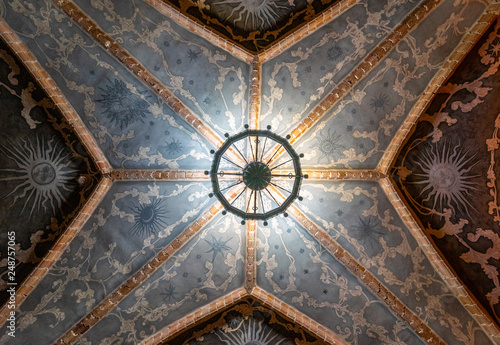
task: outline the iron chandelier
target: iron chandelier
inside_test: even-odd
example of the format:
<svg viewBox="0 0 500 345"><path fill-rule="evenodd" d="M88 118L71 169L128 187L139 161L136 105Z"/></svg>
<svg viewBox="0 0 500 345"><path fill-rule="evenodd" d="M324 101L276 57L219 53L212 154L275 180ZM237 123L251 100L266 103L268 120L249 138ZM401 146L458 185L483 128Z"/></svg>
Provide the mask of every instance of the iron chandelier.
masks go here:
<svg viewBox="0 0 500 345"><path fill-rule="evenodd" d="M287 217L287 208L297 199L302 200L299 194L302 179L309 177L302 174L300 159L304 156L295 152L288 140L290 136L284 138L270 131L271 126L267 126L267 130L254 130L245 125L246 130L232 136L225 134L227 139L217 151L211 150L214 157L210 171L204 173L211 176L213 192L209 194L210 198L215 195L224 208L223 214L231 213L241 218L244 225L247 219L262 220L267 225L267 220L282 213ZM236 197L231 200L227 199L224 193L235 186L242 186ZM285 172L276 170L281 167Z"/></svg>

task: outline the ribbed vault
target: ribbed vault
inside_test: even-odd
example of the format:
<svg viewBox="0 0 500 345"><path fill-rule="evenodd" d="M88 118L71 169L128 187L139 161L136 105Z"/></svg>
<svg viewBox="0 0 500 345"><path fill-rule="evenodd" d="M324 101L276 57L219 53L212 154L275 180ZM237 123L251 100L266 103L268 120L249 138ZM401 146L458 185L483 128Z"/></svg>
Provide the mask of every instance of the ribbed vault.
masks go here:
<svg viewBox="0 0 500 345"><path fill-rule="evenodd" d="M0 92L3 109L0 142L0 218L5 234L1 235L2 298L0 343L10 344L242 344L434 344L500 344L498 266L499 225L495 174L498 143L499 3L495 1L412 0L406 1L210 1L206 2L145 0L41 0L0 3ZM225 141L224 133L241 133L247 123L252 130L268 128L289 141L297 153L303 153L301 197L288 208L289 217L274 216L265 227L260 220L242 223L213 198L209 175L213 154ZM9 280L8 245L8 233L15 232L15 279ZM10 313L8 288L15 286L15 338L8 335ZM227 201L238 199L239 185L224 191ZM279 187L269 186L275 198L286 199ZM293 171L285 164L278 174L287 175Z"/></svg>

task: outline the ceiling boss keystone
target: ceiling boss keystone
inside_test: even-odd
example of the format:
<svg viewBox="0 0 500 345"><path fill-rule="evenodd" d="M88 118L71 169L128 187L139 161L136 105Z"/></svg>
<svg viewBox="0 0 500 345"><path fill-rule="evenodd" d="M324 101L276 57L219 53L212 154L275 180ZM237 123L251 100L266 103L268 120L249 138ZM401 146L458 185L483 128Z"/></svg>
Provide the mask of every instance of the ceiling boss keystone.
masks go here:
<svg viewBox="0 0 500 345"><path fill-rule="evenodd" d="M302 179L309 177L302 174L300 159L304 154L297 154L288 141L290 137L284 138L270 131L271 127L267 126L267 130L251 130L248 125L245 125L246 130L233 136L225 135L227 139L217 151L213 150L210 152L214 155L211 170L204 173L211 176L213 192L208 195L211 197L216 196L224 208L223 214L232 213L242 218L242 225L249 219L264 221L264 226L268 225L267 220L281 213L287 218L286 210L295 199L303 200L299 193ZM230 202L223 193L236 186L241 186L237 196ZM287 173L279 172L278 168L287 169Z"/></svg>

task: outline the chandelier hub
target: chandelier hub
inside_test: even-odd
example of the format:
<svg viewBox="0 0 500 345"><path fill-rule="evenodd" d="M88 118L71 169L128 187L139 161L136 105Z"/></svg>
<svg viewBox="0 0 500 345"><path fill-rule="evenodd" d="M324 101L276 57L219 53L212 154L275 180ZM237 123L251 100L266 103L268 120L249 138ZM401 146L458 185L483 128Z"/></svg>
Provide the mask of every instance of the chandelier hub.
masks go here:
<svg viewBox="0 0 500 345"><path fill-rule="evenodd" d="M265 189L270 183L272 178L271 171L268 165L262 162L258 161L253 161L248 163L245 167L243 171L243 181L246 186L251 189L256 191Z"/></svg>

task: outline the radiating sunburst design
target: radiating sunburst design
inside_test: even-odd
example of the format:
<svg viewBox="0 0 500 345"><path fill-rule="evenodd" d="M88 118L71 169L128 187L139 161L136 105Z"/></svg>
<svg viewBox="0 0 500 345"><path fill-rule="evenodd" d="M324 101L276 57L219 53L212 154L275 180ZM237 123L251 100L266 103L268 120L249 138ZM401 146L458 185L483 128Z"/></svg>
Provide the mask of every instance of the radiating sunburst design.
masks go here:
<svg viewBox="0 0 500 345"><path fill-rule="evenodd" d="M135 213L134 218L135 222L131 229L131 233L135 235L138 234L141 236L153 234L157 235L156 234L166 226L167 212L168 212L165 205L163 205L163 199L156 199L149 204L142 204L134 208Z"/></svg>
<svg viewBox="0 0 500 345"><path fill-rule="evenodd" d="M226 20L231 20L234 25L242 26L245 30L249 30L253 31L259 29L264 29L274 26L278 21L282 19L282 10L287 10L286 6L281 5L279 0L224 0L222 1L214 2L212 6L221 6L229 5L231 9L226 9L227 14Z"/></svg>
<svg viewBox="0 0 500 345"><path fill-rule="evenodd" d="M341 47L336 44L329 48L327 52L327 56L328 60L333 61L334 61L341 57L343 53L343 51Z"/></svg>
<svg viewBox="0 0 500 345"><path fill-rule="evenodd" d="M326 134L322 133L318 133L316 140L318 141L318 148L322 155L318 160L325 158L329 161L333 159L337 156L341 154L341 150L345 147L339 143L342 136L335 131L332 133L329 127Z"/></svg>
<svg viewBox="0 0 500 345"><path fill-rule="evenodd" d="M165 145L162 146L163 150L164 148L168 154L171 155L180 153L183 149L182 144L179 140L173 138L171 142L165 141Z"/></svg>
<svg viewBox="0 0 500 345"><path fill-rule="evenodd" d="M385 106L387 105L389 101L389 97L385 94L381 94L377 97L375 97L371 99L370 104L371 109L375 110L373 111L376 112L380 109L385 110Z"/></svg>
<svg viewBox="0 0 500 345"><path fill-rule="evenodd" d="M110 121L115 123L115 125L120 124L120 129L126 128L130 124L139 121L143 123L145 117L152 114L149 111L149 104L139 95L135 94L128 89L125 83L121 80L115 78L114 82L110 81L106 88L98 88L103 92L101 95L101 99L96 100L96 102L100 103L104 109L101 113L105 114Z"/></svg>
<svg viewBox="0 0 500 345"><path fill-rule="evenodd" d="M177 293L175 290L176 288L171 283L168 288L165 288L164 292L160 294L164 296L164 301L166 301L170 302L172 299L175 300Z"/></svg>
<svg viewBox="0 0 500 345"><path fill-rule="evenodd" d="M453 147L448 143L429 146L413 161L420 168L421 172L412 174L419 180L410 183L424 186L419 195L423 204L441 212L446 208L454 207L466 212L470 218L469 209L476 210L470 201L472 192L476 190L477 183L473 180L481 175L470 175L471 169L480 161L474 159L477 154L470 154L470 148L464 152L462 147L458 144Z"/></svg>
<svg viewBox="0 0 500 345"><path fill-rule="evenodd" d="M359 216L357 224L353 226L353 236L363 243L369 245L371 248L374 245L379 243L381 236L382 238L385 234L380 225L379 221L375 217L371 216L366 218Z"/></svg>
<svg viewBox="0 0 500 345"><path fill-rule="evenodd" d="M1 177L0 181L13 181L14 189L3 198L14 196L11 206L15 204L19 199L24 203L21 214L27 206L31 205L30 218L36 210L54 214L62 209L62 202L67 202L66 198L76 184L77 172L70 159L70 153L52 139L45 142L42 138L37 138L35 144L29 141L22 140L22 145L0 146L0 153L17 164L17 168L1 169L0 173L7 177Z"/></svg>
<svg viewBox="0 0 500 345"><path fill-rule="evenodd" d="M236 328L227 328L225 332L221 331L216 332L217 335L222 342L227 345L279 345L287 339L275 339L280 335L272 330L273 329L264 324L263 320L258 320L250 316L247 320L243 320Z"/></svg>

